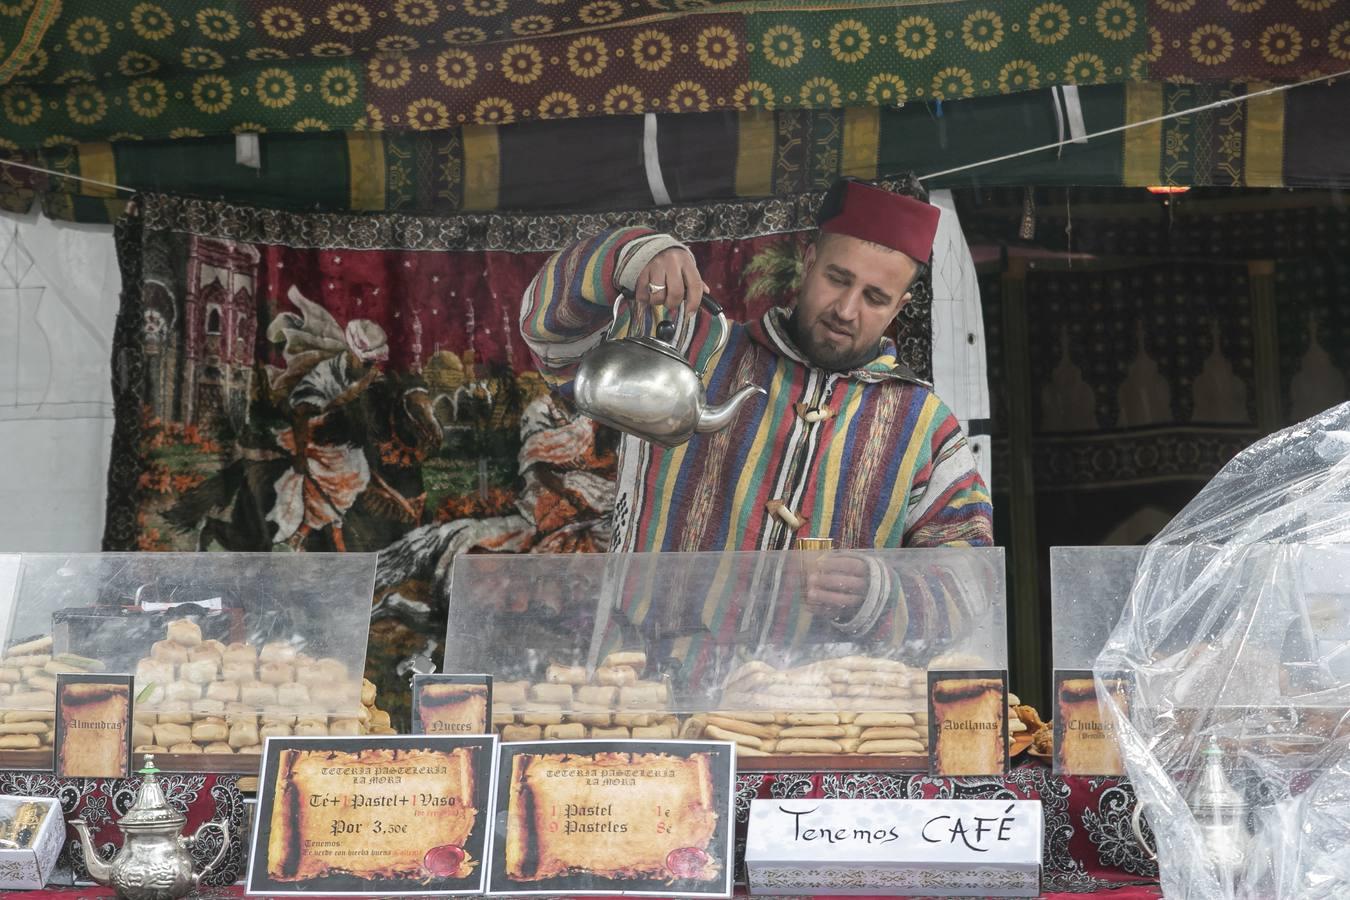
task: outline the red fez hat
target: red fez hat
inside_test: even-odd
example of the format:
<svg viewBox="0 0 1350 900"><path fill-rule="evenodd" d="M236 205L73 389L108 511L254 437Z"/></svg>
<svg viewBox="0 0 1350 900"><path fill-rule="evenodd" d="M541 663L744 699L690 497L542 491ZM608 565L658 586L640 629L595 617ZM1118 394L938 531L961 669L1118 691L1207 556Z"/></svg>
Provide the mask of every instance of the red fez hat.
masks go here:
<svg viewBox="0 0 1350 900"><path fill-rule="evenodd" d="M929 262L941 211L927 202L850 179L836 182L822 203L818 218L819 231L851 236L902 252L921 263Z"/></svg>

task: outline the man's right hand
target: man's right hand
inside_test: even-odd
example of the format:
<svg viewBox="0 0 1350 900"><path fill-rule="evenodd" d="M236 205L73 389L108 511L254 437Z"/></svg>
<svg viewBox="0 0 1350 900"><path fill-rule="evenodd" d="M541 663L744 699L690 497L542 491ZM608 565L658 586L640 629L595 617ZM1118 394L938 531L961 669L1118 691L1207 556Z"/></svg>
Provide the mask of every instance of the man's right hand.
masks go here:
<svg viewBox="0 0 1350 900"><path fill-rule="evenodd" d="M682 247L672 247L656 255L639 274L636 281L634 321L642 321L652 306L664 305L668 314L673 320L683 306L688 317L695 314L707 289L691 253Z"/></svg>

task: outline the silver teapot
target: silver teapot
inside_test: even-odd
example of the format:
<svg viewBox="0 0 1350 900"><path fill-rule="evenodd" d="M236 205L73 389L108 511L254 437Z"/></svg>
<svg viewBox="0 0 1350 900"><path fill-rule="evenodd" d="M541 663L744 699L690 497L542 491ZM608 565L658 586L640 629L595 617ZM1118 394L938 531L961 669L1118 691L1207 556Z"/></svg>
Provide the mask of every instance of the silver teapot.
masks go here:
<svg viewBox="0 0 1350 900"><path fill-rule="evenodd" d="M687 442L696 433L709 433L725 428L750 396L767 394L763 387L744 385L721 405L708 405L703 384L703 370L692 367L674 343L685 313L682 307L678 322L660 321L654 337L639 335L617 340L613 337L625 295L620 295L614 306L614 315L605 340L582 356L574 380L574 401L582 413L597 421L647 441L671 448ZM726 345L730 332L722 308L706 293L701 304L715 319L720 332L709 359L714 358Z"/></svg>
<svg viewBox="0 0 1350 900"><path fill-rule="evenodd" d="M98 884L114 886L118 897L127 900L176 900L194 890L202 879L221 863L229 849L229 829L224 823L212 821L202 824L190 838L180 834L187 819L169 806L157 778L152 755L146 755L144 767L140 771L144 779L133 806L117 824L125 836L123 846L110 861L105 861L94 847L87 824L78 818L67 821L78 832L89 874ZM206 829L217 828L222 836L221 849L201 872L194 872L190 850Z"/></svg>

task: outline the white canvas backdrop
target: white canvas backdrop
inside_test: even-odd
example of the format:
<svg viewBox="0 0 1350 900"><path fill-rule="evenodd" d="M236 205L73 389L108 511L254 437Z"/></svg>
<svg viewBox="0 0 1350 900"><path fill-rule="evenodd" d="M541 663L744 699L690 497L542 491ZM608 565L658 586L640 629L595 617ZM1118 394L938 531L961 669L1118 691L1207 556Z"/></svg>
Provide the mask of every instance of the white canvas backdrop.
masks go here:
<svg viewBox="0 0 1350 900"><path fill-rule="evenodd" d="M113 422L110 370L111 345L120 282L111 227L57 223L33 213L21 216L0 213L0 551L97 551L103 531L105 486Z"/></svg>

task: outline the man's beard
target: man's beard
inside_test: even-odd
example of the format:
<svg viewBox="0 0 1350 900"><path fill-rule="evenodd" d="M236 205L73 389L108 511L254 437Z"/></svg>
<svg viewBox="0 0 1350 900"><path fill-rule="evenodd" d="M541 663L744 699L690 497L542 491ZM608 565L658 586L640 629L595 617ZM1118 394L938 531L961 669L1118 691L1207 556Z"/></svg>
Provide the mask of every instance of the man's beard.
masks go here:
<svg viewBox="0 0 1350 900"><path fill-rule="evenodd" d="M819 368L832 371L847 371L862 367L876 356L879 346L859 351L850 344L843 347L836 347L816 340L814 332L810 329L803 327L798 310L794 309L788 323L788 329L796 345L813 365ZM818 319L815 324L823 329L824 323Z"/></svg>

